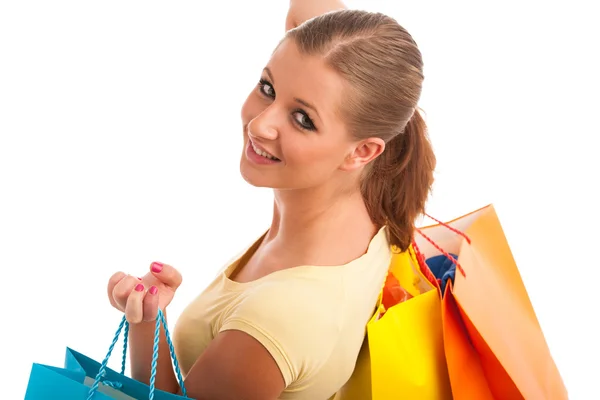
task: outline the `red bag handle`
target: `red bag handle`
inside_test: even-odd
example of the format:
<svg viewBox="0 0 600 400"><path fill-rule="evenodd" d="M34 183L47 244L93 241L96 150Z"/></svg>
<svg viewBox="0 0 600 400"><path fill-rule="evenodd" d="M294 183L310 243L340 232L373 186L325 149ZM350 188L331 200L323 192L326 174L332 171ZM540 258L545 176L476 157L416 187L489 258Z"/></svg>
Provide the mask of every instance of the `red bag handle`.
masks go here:
<svg viewBox="0 0 600 400"><path fill-rule="evenodd" d="M424 215L443 226L456 233L462 236L466 240L468 244L471 244L471 241L469 237L464 233L455 228L452 227L446 223L443 222L433 217L426 213L424 213Z"/></svg>
<svg viewBox="0 0 600 400"><path fill-rule="evenodd" d="M466 274L463 268L460 264L457 259L444 250L418 228L416 228L417 233L418 233L425 239L430 243L439 251L449 259L454 262L461 275L466 278ZM424 215L441 225L447 228L453 232L459 234L466 240L468 244L471 244L471 240L466 234L435 218L424 212ZM415 241L413 241L413 246L417 255L418 259L425 264L425 258L419 249Z"/></svg>

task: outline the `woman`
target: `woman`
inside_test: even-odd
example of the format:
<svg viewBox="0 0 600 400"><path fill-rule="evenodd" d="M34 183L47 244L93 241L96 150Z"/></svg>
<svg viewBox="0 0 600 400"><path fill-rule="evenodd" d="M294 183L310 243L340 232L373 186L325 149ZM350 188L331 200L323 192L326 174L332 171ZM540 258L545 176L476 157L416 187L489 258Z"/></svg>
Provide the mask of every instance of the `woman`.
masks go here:
<svg viewBox="0 0 600 400"><path fill-rule="evenodd" d="M244 150L240 165L241 174L250 185L274 188L274 211L270 229L222 272L183 312L174 332L174 341L189 397L204 399L330 399L351 376L365 333L365 325L372 315L389 266L393 247L405 251L411 242L416 218L423 210L433 179L435 159L425 131L425 124L416 109L423 79L421 55L410 35L391 18L378 14L346 10L322 13L344 7L339 1L291 1L287 22L288 31L272 55L257 84L242 108ZM158 307L165 310L183 279L175 268L156 262L142 281L120 272L109 279L108 293L112 305L125 313L131 325L130 336L133 378L149 382L155 316ZM170 361L167 343L162 336L156 387L174 393L179 389Z"/></svg>

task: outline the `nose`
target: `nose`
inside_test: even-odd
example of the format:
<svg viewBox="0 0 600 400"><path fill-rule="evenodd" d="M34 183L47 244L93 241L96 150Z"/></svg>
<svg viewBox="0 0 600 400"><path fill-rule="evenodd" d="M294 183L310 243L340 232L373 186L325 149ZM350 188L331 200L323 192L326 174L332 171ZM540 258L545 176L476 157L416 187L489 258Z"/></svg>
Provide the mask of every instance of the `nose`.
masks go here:
<svg viewBox="0 0 600 400"><path fill-rule="evenodd" d="M276 140L279 134L276 123L276 116L274 115L273 108L275 107L268 107L249 122L247 127L248 131L248 135L252 138L257 138L267 140Z"/></svg>

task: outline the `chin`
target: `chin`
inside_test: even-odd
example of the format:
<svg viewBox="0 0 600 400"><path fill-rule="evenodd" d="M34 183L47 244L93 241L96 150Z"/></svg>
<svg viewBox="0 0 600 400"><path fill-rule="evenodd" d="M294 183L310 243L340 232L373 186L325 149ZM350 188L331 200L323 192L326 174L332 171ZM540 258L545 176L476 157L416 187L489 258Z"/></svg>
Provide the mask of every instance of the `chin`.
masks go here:
<svg viewBox="0 0 600 400"><path fill-rule="evenodd" d="M245 155L242 154L242 158L240 162L240 173L243 179L249 184L255 187L272 188L276 190L277 186L269 176L262 171L253 168L245 158Z"/></svg>

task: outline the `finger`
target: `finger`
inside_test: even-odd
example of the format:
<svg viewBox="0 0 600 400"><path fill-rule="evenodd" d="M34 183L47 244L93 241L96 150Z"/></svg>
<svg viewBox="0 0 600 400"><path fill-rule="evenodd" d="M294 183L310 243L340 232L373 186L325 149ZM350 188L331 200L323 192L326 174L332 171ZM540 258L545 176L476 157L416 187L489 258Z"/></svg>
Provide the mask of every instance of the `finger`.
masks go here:
<svg viewBox="0 0 600 400"><path fill-rule="evenodd" d="M116 304L118 309L124 311L126 306L127 300L132 291L139 282L138 278L128 275L121 279L115 286L113 290L113 298Z"/></svg>
<svg viewBox="0 0 600 400"><path fill-rule="evenodd" d="M127 276L124 272L117 272L110 277L107 288L107 292L109 299L110 302L113 307L118 308L118 307L113 297L113 291L115 287L123 278Z"/></svg>
<svg viewBox="0 0 600 400"><path fill-rule="evenodd" d="M180 273L176 269L169 265L158 262L153 262L150 268L153 275L160 281L167 286L174 290L176 290L180 285L182 281L182 277Z"/></svg>
<svg viewBox="0 0 600 400"><path fill-rule="evenodd" d="M151 286L147 293L145 295L143 302L143 321L155 321L158 313L159 297L158 290L156 286Z"/></svg>
<svg viewBox="0 0 600 400"><path fill-rule="evenodd" d="M127 299L125 310L125 314L127 321L131 324L136 324L142 322L143 318L143 301L145 293L143 284L138 283L130 293Z"/></svg>

